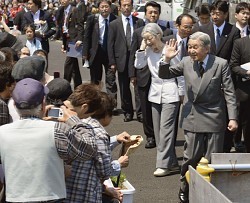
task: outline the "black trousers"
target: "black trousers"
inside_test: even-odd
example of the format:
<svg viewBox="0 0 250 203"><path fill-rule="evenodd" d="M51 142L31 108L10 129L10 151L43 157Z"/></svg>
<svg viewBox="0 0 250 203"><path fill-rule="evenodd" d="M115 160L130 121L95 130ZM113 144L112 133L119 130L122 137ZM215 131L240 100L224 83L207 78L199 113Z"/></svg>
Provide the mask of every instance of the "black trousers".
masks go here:
<svg viewBox="0 0 250 203"><path fill-rule="evenodd" d="M140 99L138 87L139 86L135 85L134 88L135 99L136 113L137 118L141 116L142 116L141 102Z"/></svg>
<svg viewBox="0 0 250 203"><path fill-rule="evenodd" d="M128 70L127 68L122 72L118 72L118 80L120 91L121 102L121 106L124 115L131 115L129 116L133 117L134 112L133 108L131 92L130 87L130 78L128 76Z"/></svg>
<svg viewBox="0 0 250 203"><path fill-rule="evenodd" d="M74 87L75 89L78 85L82 84L82 80L79 68L78 60L77 58L69 57L67 55L66 60L64 66L64 79L65 79L70 82L71 82L72 77L73 79L74 83Z"/></svg>
<svg viewBox="0 0 250 203"><path fill-rule="evenodd" d="M144 134L146 135L147 139L150 138L151 138L155 139L153 127L152 114L151 102L148 101L148 94L151 82L147 82L149 83L144 87L142 87L138 86L138 92L140 100L141 108L143 119L143 124Z"/></svg>
<svg viewBox="0 0 250 203"><path fill-rule="evenodd" d="M109 65L108 59L108 55L107 54L101 46L102 45L99 45L96 55L93 61L90 66L90 78L92 83L99 84L99 83L102 79L103 70L103 66L104 66L105 72L105 80L106 90L108 94L112 96L116 101L117 99L117 91L116 76L114 72L111 69Z"/></svg>
<svg viewBox="0 0 250 203"><path fill-rule="evenodd" d="M249 98L245 101L239 102L239 118L238 129L235 135L234 141L236 142L240 142L241 140L242 134L243 132L244 142L244 143L246 147L246 152L249 153L250 151L250 98Z"/></svg>

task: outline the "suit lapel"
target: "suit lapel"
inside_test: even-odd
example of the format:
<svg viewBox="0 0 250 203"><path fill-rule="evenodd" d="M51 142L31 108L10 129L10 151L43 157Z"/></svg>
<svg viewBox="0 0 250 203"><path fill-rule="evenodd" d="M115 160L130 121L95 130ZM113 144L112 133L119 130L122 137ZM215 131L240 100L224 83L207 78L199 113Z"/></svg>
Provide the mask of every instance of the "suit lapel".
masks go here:
<svg viewBox="0 0 250 203"><path fill-rule="evenodd" d="M133 27L134 30L138 28L137 22L138 20L138 18L137 18L133 16L132 15Z"/></svg>
<svg viewBox="0 0 250 203"><path fill-rule="evenodd" d="M44 11L42 10L40 10L39 20L44 20Z"/></svg>
<svg viewBox="0 0 250 203"><path fill-rule="evenodd" d="M247 36L250 35L250 28L248 26L247 29L247 34L246 32Z"/></svg>
<svg viewBox="0 0 250 203"><path fill-rule="evenodd" d="M95 31L97 34L98 37L99 35L99 14L97 17L97 14L95 14L94 19L94 27ZM99 41L99 40L100 39L96 40Z"/></svg>
<svg viewBox="0 0 250 203"><path fill-rule="evenodd" d="M219 53L222 48L229 37L229 35L231 31L232 27L227 23L225 23L224 29L223 29L220 41L219 47L216 52L216 55Z"/></svg>
<svg viewBox="0 0 250 203"><path fill-rule="evenodd" d="M216 68L212 68L215 64L214 65L215 56L211 55L210 54L208 60L207 64L206 69L201 80L200 87L197 95L195 99L196 100L201 95L202 95L205 90L210 82L212 78L213 77L216 70ZM198 66L198 62L195 62L196 69L199 73Z"/></svg>
<svg viewBox="0 0 250 203"><path fill-rule="evenodd" d="M211 39L211 51L210 52L214 54L216 54L216 49L215 38L213 24L211 23L210 25L209 23L208 30L207 34L209 34Z"/></svg>
<svg viewBox="0 0 250 203"><path fill-rule="evenodd" d="M71 6L67 16L66 22L66 26L69 30L69 24L72 13L73 9L73 6Z"/></svg>
<svg viewBox="0 0 250 203"><path fill-rule="evenodd" d="M115 15L113 15L112 13L110 14L109 23L116 19Z"/></svg>
<svg viewBox="0 0 250 203"><path fill-rule="evenodd" d="M34 21L34 20L33 16L31 12L29 12L29 21L33 23Z"/></svg>
<svg viewBox="0 0 250 203"><path fill-rule="evenodd" d="M123 26L122 17L119 17L117 22L118 24L118 28L120 29L118 29L121 33L121 35L123 39L125 42L126 44L126 38Z"/></svg>

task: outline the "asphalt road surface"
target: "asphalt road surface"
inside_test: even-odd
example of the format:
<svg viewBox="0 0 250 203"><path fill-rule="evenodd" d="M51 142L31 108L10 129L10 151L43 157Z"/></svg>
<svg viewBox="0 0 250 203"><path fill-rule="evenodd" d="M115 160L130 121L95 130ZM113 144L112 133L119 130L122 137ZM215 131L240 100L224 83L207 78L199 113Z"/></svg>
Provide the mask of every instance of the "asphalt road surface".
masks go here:
<svg viewBox="0 0 250 203"><path fill-rule="evenodd" d="M155 169L156 155L156 149L144 149L145 141L130 157L129 162L129 166L121 170L126 174L127 180L133 185L136 190L135 194L133 196L133 203L177 203L178 201L179 177L179 173L168 176L162 177L154 177L153 173ZM127 123L123 122L123 114L118 116L114 116L112 121L110 125L106 128L110 135L115 135L125 131L132 135L142 135L144 139L146 138L143 132L142 124L135 120ZM60 72L60 76L63 77L63 66L66 56L65 54L61 53L60 49L61 45L61 41L52 41L50 42L49 67L49 75L56 71ZM182 160L184 139L183 132L180 128L176 144L176 151L178 158L180 164ZM89 70L86 68L82 68L82 62L83 61L79 60L80 69L83 82L84 81L89 81ZM117 158L119 156L120 146L118 146L113 152L113 158ZM120 102L118 97L118 108L120 108Z"/></svg>

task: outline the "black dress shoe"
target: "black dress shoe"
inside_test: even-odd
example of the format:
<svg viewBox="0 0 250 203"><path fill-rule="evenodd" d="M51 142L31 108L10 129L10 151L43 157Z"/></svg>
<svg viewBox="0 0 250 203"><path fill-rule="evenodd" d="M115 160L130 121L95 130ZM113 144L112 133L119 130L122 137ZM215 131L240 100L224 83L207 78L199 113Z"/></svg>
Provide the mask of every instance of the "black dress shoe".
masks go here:
<svg viewBox="0 0 250 203"><path fill-rule="evenodd" d="M125 122L129 122L133 120L133 117L131 115L127 114L126 116L125 114L124 121Z"/></svg>
<svg viewBox="0 0 250 203"><path fill-rule="evenodd" d="M118 116L119 114L119 110L116 108L114 108L112 112L113 117L114 116Z"/></svg>
<svg viewBox="0 0 250 203"><path fill-rule="evenodd" d="M188 192L185 192L180 189L179 192L178 197L179 195L180 203L188 203L189 201L188 196Z"/></svg>
<svg viewBox="0 0 250 203"><path fill-rule="evenodd" d="M153 139L148 139L146 145L145 143L145 148L149 149L150 148L155 148L156 146L155 140Z"/></svg>
<svg viewBox="0 0 250 203"><path fill-rule="evenodd" d="M236 152L243 153L246 151L244 144L241 142L237 142L239 143L235 143L234 146Z"/></svg>
<svg viewBox="0 0 250 203"><path fill-rule="evenodd" d="M137 121L142 123L143 121L143 117L141 116L137 116Z"/></svg>

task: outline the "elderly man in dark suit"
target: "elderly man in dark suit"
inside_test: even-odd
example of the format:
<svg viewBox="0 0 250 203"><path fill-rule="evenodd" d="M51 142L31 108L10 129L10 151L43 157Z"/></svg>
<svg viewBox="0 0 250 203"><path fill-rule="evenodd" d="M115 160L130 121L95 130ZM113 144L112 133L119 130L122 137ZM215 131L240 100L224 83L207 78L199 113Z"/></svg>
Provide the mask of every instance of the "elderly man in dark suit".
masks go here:
<svg viewBox="0 0 250 203"><path fill-rule="evenodd" d="M142 115L142 120L144 132L147 138L147 141L144 148L152 148L156 147L155 138L153 128L151 102L148 101L148 94L151 82L151 74L147 65L144 69L135 69L134 64L136 51L139 49L143 38L142 38L141 34L144 26L135 30L133 34L132 39L131 49L129 61L129 74L130 80L134 85L134 89L138 89L139 101L141 109ZM154 1L148 1L145 6L145 23L157 23L161 12L161 5ZM163 31L163 35L166 36L172 34L172 31L163 26L159 25Z"/></svg>
<svg viewBox="0 0 250 203"><path fill-rule="evenodd" d="M111 13L111 2L108 0L101 0L98 2L99 14L94 14L87 17L86 27L84 35L83 48L83 59L89 59L90 76L91 82L97 84L102 80L103 65L105 69L105 80L107 93L116 99L117 95L117 86L115 81L116 79L114 70L113 72L109 65L107 50L108 29L110 22L116 19L115 15Z"/></svg>
<svg viewBox="0 0 250 203"><path fill-rule="evenodd" d="M237 111L236 98L232 79L227 61L223 59L210 54L209 55L211 41L209 35L201 32L196 32L190 36L188 44L188 52L190 56L184 57L180 63L170 66L170 60L175 57L178 53L176 50L177 43L173 40L166 44L166 50L164 59L159 71L159 77L166 79L182 75L184 75L186 87L186 92L183 105L180 126L184 129L185 143L184 156L181 171L181 186L179 196L181 202L188 202L188 185L185 178L185 174L188 169L188 165L191 165L195 168L200 159L204 156L210 161L211 153L222 152L223 150L223 146L224 132L226 128L230 131L235 131L237 128ZM226 111L228 114L229 121L227 124L227 118ZM221 89L223 86L223 92Z"/></svg>
<svg viewBox="0 0 250 203"><path fill-rule="evenodd" d="M211 46L210 53L225 59L229 62L231 57L231 53L233 48L233 44L236 39L240 38L240 33L239 29L235 26L232 25L227 22L226 21L228 14L229 6L228 2L220 0L214 2L211 6L211 15L212 21L213 23L206 26L201 26L198 30L202 32L207 33L211 38ZM231 148L233 144L233 139L234 133L230 133L227 129L225 133L224 146L224 152L230 152ZM233 73L232 76L233 80L235 80L235 77Z"/></svg>
<svg viewBox="0 0 250 203"><path fill-rule="evenodd" d="M49 53L49 41L48 39L56 32L55 29L55 25L54 25L52 17L50 13L45 11L41 9L42 5L42 4L41 0L29 0L28 2L28 6L27 6L29 11L23 14L22 30L27 24L33 24L37 26L47 26L47 30L46 28L43 33L36 32L36 37L41 41L42 49Z"/></svg>
<svg viewBox="0 0 250 203"><path fill-rule="evenodd" d="M109 27L108 44L108 50L109 64L114 72L117 70L118 72L118 80L120 89L121 101L121 107L123 111L125 117L123 122L128 122L132 120L134 112L132 102L132 98L130 88L130 81L128 73L128 65L131 48L132 35L134 30L144 25L144 21L135 17L131 15L131 13L133 6L133 0L120 0L119 2L120 8L122 15L115 20L111 22Z"/></svg>

